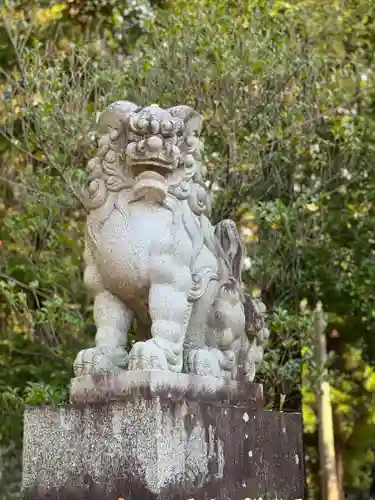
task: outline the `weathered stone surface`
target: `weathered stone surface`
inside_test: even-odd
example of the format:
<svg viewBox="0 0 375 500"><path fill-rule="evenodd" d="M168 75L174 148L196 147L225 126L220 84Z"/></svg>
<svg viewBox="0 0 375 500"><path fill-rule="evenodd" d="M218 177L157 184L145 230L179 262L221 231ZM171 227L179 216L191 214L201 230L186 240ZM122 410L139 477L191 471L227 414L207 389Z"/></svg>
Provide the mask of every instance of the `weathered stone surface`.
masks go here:
<svg viewBox="0 0 375 500"><path fill-rule="evenodd" d="M28 408L25 413L23 480L23 500L116 500L121 497L127 500L216 500L273 499L293 500L302 499L304 490L303 470L302 425L300 415L266 411L251 404L240 406L222 402L218 403L207 402L202 391L201 397L190 398L187 393L169 398L164 392L158 395L145 391L142 396L129 392L126 401L67 406L60 408L36 407Z"/></svg>
<svg viewBox="0 0 375 500"><path fill-rule="evenodd" d="M152 370L150 371L120 372L113 374L90 376L83 376L72 379L70 388L71 402L76 405L81 404L114 401L125 401L139 398L152 399L158 397L163 400L180 400L182 396L187 398L191 401L238 404L244 404L252 408L258 408L263 406L263 389L261 384L238 382L215 377L191 375L180 373Z"/></svg>

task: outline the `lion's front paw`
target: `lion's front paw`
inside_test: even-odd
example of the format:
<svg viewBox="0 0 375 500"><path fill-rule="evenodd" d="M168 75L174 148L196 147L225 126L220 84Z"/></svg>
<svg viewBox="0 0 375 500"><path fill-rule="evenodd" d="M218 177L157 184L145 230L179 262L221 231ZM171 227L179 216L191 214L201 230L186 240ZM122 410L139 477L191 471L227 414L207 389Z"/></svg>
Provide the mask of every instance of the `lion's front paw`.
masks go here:
<svg viewBox="0 0 375 500"><path fill-rule="evenodd" d="M152 338L144 342L137 342L133 347L129 355L129 363L128 370L134 371L145 370L163 370L168 371L169 369L165 351L156 344Z"/></svg>
<svg viewBox="0 0 375 500"><path fill-rule="evenodd" d="M128 361L128 355L124 348L120 347L113 348L101 346L101 347L90 348L80 351L77 356L74 363L74 372L76 377L87 375L101 375L118 372L126 368Z"/></svg>

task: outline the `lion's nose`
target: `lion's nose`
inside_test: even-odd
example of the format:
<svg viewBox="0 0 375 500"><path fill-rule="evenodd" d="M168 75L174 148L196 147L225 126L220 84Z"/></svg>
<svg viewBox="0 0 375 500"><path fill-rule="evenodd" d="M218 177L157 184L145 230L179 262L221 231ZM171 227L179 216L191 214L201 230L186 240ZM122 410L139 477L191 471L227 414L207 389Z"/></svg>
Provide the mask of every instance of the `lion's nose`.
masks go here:
<svg viewBox="0 0 375 500"><path fill-rule="evenodd" d="M147 147L150 152L156 152L154 153L161 151L163 147L163 140L160 138L156 136L152 136L147 139Z"/></svg>

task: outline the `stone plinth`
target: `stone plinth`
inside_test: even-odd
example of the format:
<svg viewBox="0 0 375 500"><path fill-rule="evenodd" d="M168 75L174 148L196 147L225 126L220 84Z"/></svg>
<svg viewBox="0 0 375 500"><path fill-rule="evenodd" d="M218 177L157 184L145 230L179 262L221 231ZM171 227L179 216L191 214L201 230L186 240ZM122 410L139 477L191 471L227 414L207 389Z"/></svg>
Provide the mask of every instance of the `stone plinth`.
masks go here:
<svg viewBox="0 0 375 500"><path fill-rule="evenodd" d="M127 401L141 398L147 400L159 398L171 401L186 398L190 401L197 401L201 402L241 404L249 405L253 408L263 407L263 385L254 383L245 385L232 381L218 378L155 370L147 371L122 372L108 376L83 376L72 379L70 391L71 400L73 404L101 403L109 401Z"/></svg>
<svg viewBox="0 0 375 500"><path fill-rule="evenodd" d="M162 374L155 372L128 373L121 376L73 380L72 388L72 405L60 408L30 407L25 412L23 472L23 500L40 500L116 500L121 497L127 500L212 500L276 499L291 500L303 499L304 489L301 415L262 410L262 387L253 383L240 389L216 379L169 373L168 383L162 384ZM115 401L100 401L101 392L107 400L110 396Z"/></svg>

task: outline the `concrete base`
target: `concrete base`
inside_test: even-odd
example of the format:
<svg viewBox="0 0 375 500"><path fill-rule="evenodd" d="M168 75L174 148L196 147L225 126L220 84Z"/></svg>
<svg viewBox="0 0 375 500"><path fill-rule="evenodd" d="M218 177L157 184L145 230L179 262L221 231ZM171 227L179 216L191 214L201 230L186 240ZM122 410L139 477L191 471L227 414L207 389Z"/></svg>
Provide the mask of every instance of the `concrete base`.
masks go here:
<svg viewBox="0 0 375 500"><path fill-rule="evenodd" d="M242 405L229 401L224 390L218 391L216 401L211 390L204 391L208 384L201 384L201 391L192 392L182 385L172 392L167 392L162 384L147 384L143 375L144 382L141 395L131 391L126 392L126 400L82 404L79 400L73 405L61 408L38 407L28 408L25 413L23 473L23 500L117 500L121 498L128 500L223 500L272 499L295 500L303 498L304 490L302 436L301 415L267 411L260 409L261 397L258 384L250 384L241 393ZM99 383L106 385L105 381L91 380L91 389ZM244 397L246 393L251 396L245 404ZM160 375L150 374L151 379ZM129 385L132 376L129 371Z"/></svg>

